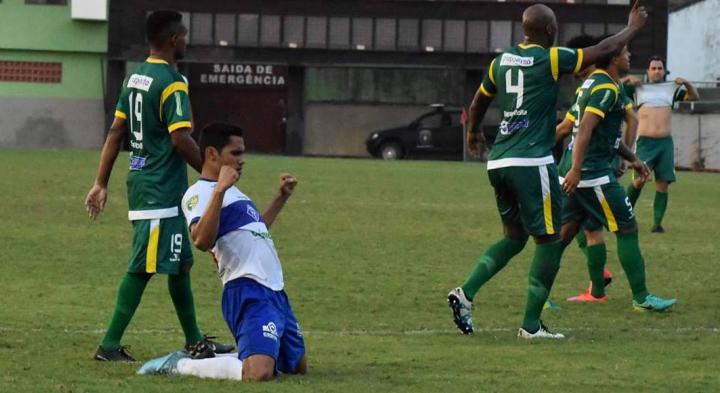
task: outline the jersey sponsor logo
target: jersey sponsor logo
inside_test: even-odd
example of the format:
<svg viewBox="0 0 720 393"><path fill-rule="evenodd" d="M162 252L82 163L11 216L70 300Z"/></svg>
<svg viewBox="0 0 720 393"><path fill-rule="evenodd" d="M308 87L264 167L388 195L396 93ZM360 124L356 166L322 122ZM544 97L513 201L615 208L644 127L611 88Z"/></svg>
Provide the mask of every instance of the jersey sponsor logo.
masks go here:
<svg viewBox="0 0 720 393"><path fill-rule="evenodd" d="M503 135L511 135L517 132L518 130L529 127L529 119L525 118L518 121L513 122L509 122L504 120L500 123L499 132Z"/></svg>
<svg viewBox="0 0 720 393"><path fill-rule="evenodd" d="M194 195L187 201L186 206L187 210L190 211L191 211L198 205L199 201L199 197L198 195Z"/></svg>
<svg viewBox="0 0 720 393"><path fill-rule="evenodd" d="M518 110L510 111L504 111L503 113L504 117L524 116L525 116L528 114L527 110L519 109Z"/></svg>
<svg viewBox="0 0 720 393"><path fill-rule="evenodd" d="M254 220L259 222L260 220L260 215L256 209L252 206L249 204L248 203L246 211L248 215L250 215Z"/></svg>
<svg viewBox="0 0 720 393"><path fill-rule="evenodd" d="M153 78L144 75L136 74L132 74L128 81L127 88L134 88L148 92L153 81Z"/></svg>
<svg viewBox="0 0 720 393"><path fill-rule="evenodd" d="M133 149L138 150L142 150L143 148L143 143L141 142L135 141L131 141L130 144Z"/></svg>
<svg viewBox="0 0 720 393"><path fill-rule="evenodd" d="M135 156L134 155L130 157L130 170L133 171L141 170L146 164L146 157L143 157Z"/></svg>
<svg viewBox="0 0 720 393"><path fill-rule="evenodd" d="M534 57L525 57L504 53L501 59L501 66L510 66L531 67L534 65Z"/></svg>
<svg viewBox="0 0 720 393"><path fill-rule="evenodd" d="M264 338L268 338L273 340L278 341L278 335L276 325L272 321L267 324L262 326L262 330Z"/></svg>

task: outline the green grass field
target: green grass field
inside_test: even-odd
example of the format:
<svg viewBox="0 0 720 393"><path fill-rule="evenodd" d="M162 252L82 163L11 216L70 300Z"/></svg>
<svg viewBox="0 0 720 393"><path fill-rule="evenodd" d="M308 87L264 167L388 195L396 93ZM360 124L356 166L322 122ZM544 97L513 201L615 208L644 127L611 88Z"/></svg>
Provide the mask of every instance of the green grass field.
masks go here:
<svg viewBox="0 0 720 393"><path fill-rule="evenodd" d="M261 386L190 378L141 377L134 374L139 365L104 364L91 359L114 305L116 288L127 261L131 228L127 219L124 181L126 156L121 156L111 181L109 201L103 216L93 223L84 214L83 199L92 182L99 153L92 151L4 151L0 151L2 245L0 252L0 392L83 392L108 391L167 392L241 391L254 392L516 391L581 392L655 391L692 392L720 391L720 286L718 234L720 230L720 174L679 173L679 183L672 188L665 235L650 234L652 191L648 188L637 204L650 291L680 299L673 311L659 315L633 312L627 283L615 255L615 240L609 239L609 266L617 278L609 290L610 303L578 306L563 301L587 286L585 263L574 245L567 251L552 296L563 309L544 313L548 325L570 337L564 342L519 342L515 336L523 312L532 244L477 295L475 317L478 333L467 338L454 329L445 300L448 290L461 283L482 251L499 237L500 225L483 165L416 161L406 162L249 156L239 187L263 207L276 191L277 173L290 170L300 178L300 186L272 229L285 272L286 288L305 332L311 374L303 377L287 377ZM124 340L135 356L143 361L178 349L184 341L162 276L154 277ZM197 251L192 283L201 327L227 341L232 340L220 313L221 286L209 257Z"/></svg>

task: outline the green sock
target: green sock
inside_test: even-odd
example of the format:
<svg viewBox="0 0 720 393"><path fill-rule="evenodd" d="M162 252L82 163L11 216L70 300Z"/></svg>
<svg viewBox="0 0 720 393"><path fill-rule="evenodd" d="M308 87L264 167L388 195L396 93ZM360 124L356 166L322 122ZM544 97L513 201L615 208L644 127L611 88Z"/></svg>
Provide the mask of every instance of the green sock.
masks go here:
<svg viewBox="0 0 720 393"><path fill-rule="evenodd" d="M553 283L559 269L560 259L563 247L561 240L549 243L541 244L537 243L529 275L529 283L527 303L522 327L529 332L535 332L539 328L540 317L545 303L549 295Z"/></svg>
<svg viewBox="0 0 720 393"><path fill-rule="evenodd" d="M632 206L635 207L636 202L638 199L640 195L642 189L639 189L635 188L634 184L632 182L628 187L626 192Z"/></svg>
<svg viewBox="0 0 720 393"><path fill-rule="evenodd" d="M516 240L505 237L488 248L478 261L474 269L461 287L468 299L472 300L479 289L497 273L504 268L510 259L522 251L527 241Z"/></svg>
<svg viewBox="0 0 720 393"><path fill-rule="evenodd" d="M126 273L120 283L117 295L116 305L107 331L101 343L101 347L106 350L117 350L120 346L121 340L125 330L129 324L140 302L142 295L147 284L152 275L140 273Z"/></svg>
<svg viewBox="0 0 720 393"><path fill-rule="evenodd" d="M203 338L203 334L198 327L197 323L193 297L191 286L191 282L189 273L182 273L175 275L168 275L168 287L176 312L178 318L184 332L187 345L194 344Z"/></svg>
<svg viewBox="0 0 720 393"><path fill-rule="evenodd" d="M639 247L638 232L636 231L629 233L617 233L617 248L618 257L628 279L632 292L634 301L643 302L648 293L646 286L645 269L644 261Z"/></svg>
<svg viewBox="0 0 720 393"><path fill-rule="evenodd" d="M654 213L654 222L655 226L660 226L662 222L667 206L668 200L668 192L662 192L656 191L655 196L653 207Z"/></svg>
<svg viewBox="0 0 720 393"><path fill-rule="evenodd" d="M605 296L604 281L604 268L606 263L607 257L606 247L604 243L600 243L587 247L587 261L589 274L592 284L592 289L591 294L597 298Z"/></svg>
<svg viewBox="0 0 720 393"><path fill-rule="evenodd" d="M576 241L582 253L587 257L588 257L588 252L587 239L585 235L584 231L580 230L576 235Z"/></svg>

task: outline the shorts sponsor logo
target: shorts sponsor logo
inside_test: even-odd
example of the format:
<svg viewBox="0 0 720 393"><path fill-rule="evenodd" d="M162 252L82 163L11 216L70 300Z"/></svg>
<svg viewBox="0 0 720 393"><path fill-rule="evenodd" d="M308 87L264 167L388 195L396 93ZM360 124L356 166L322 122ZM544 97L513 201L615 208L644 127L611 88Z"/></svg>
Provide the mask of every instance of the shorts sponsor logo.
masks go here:
<svg viewBox="0 0 720 393"><path fill-rule="evenodd" d="M264 338L274 339L272 340L278 341L278 335L276 325L272 321L267 324L262 326L262 330Z"/></svg>
<svg viewBox="0 0 720 393"><path fill-rule="evenodd" d="M501 66L510 66L531 67L534 65L534 57L524 57L505 53L501 59Z"/></svg>
<svg viewBox="0 0 720 393"><path fill-rule="evenodd" d="M199 201L199 197L198 195L194 195L187 201L186 206L188 211L191 211L198 205Z"/></svg>
<svg viewBox="0 0 720 393"><path fill-rule="evenodd" d="M146 158L144 157L134 156L134 155L130 157L130 170L133 171L141 170L146 164Z"/></svg>
<svg viewBox="0 0 720 393"><path fill-rule="evenodd" d="M529 120L527 118L517 121L513 122L509 122L504 120L500 123L499 132L503 135L511 135L517 132L518 130L529 127Z"/></svg>
<svg viewBox="0 0 720 393"><path fill-rule="evenodd" d="M127 88L134 88L148 92L153 81L153 78L144 75L132 74L128 81Z"/></svg>

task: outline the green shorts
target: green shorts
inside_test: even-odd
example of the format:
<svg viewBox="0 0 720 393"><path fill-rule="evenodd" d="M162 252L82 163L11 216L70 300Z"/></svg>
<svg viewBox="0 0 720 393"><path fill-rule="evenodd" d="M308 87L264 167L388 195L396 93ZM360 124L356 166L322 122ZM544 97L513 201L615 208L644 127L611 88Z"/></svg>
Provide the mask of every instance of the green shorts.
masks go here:
<svg viewBox="0 0 720 393"><path fill-rule="evenodd" d="M582 223L583 229L592 230L599 230L602 226L611 232L615 232L621 229L632 228L636 226L634 211L624 189L615 179L603 185L579 188L571 195L563 194L562 203L562 221L563 225L571 221Z"/></svg>
<svg viewBox="0 0 720 393"><path fill-rule="evenodd" d="M561 192L558 177L558 172L555 164L538 166L522 167L516 166L493 169L488 171L490 182L494 188L497 207L504 224L521 224L529 234L534 236L551 235L559 232L561 213Z"/></svg>
<svg viewBox="0 0 720 393"><path fill-rule="evenodd" d="M192 253L185 220L183 216L161 219L139 220L132 221L134 231L132 248L127 271L131 273L145 273L178 274L182 265L191 265L193 261Z"/></svg>
<svg viewBox="0 0 720 393"><path fill-rule="evenodd" d="M640 137L637 141L637 146L636 153L640 160L644 161L654 173L655 180L670 182L676 182L674 162L674 144L671 136L659 138ZM639 175L635 172L635 177Z"/></svg>

